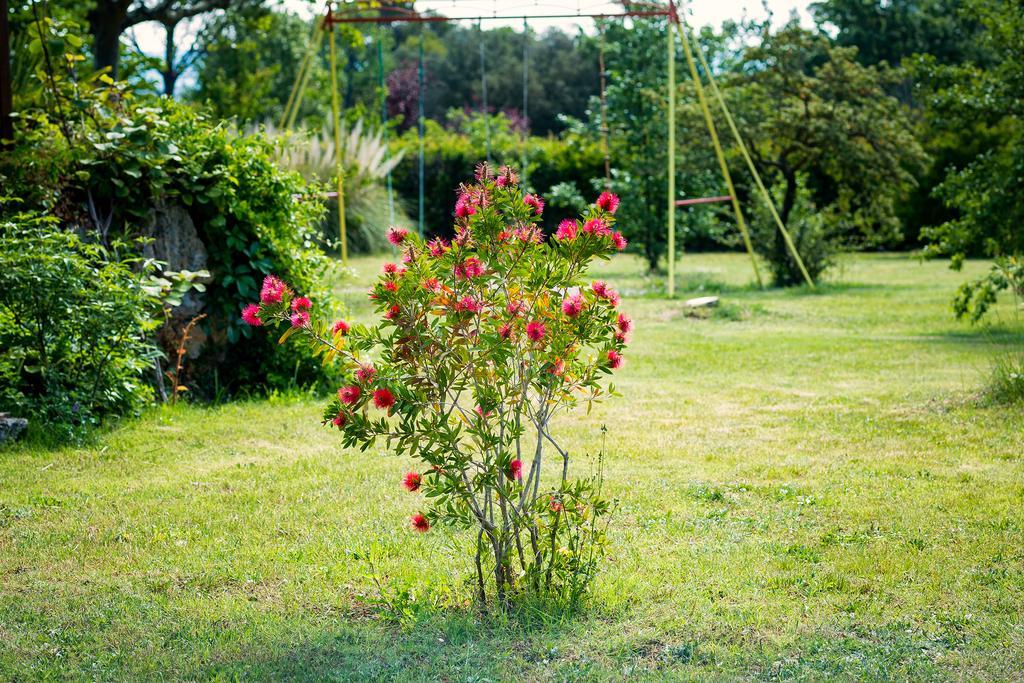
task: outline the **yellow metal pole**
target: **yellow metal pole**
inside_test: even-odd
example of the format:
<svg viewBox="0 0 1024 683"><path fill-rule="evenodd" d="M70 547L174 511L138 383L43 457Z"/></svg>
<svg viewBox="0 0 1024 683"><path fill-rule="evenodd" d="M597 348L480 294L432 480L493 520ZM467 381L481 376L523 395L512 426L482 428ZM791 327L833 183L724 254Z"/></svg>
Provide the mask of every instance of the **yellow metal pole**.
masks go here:
<svg viewBox="0 0 1024 683"><path fill-rule="evenodd" d="M341 258L343 266L347 266L347 243L345 213L344 184L344 167L343 152L341 144L341 127L339 93L337 78L337 65L334 29L332 25L328 27L329 32L330 59L332 94L332 109L336 163L337 193Z"/></svg>
<svg viewBox="0 0 1024 683"><path fill-rule="evenodd" d="M313 70L313 66L323 35L324 24L322 18L317 24L312 43L310 47L309 58L305 69L301 71L297 81L297 85L295 97L291 104L290 109L286 107L286 115L283 120L285 129L292 129L303 99L310 74Z"/></svg>
<svg viewBox="0 0 1024 683"><path fill-rule="evenodd" d="M763 283L756 258L731 176L710 110L708 106L703 87L694 60L687 35L686 27L677 16L676 20L679 24L679 32L685 56L703 114L713 145L716 157L729 192L734 213L753 267L758 286L763 288Z"/></svg>
<svg viewBox="0 0 1024 683"><path fill-rule="evenodd" d="M302 60L294 83L284 108L280 122L280 128L285 129L289 119L293 105L296 104L296 100L302 84L304 84L306 71L310 66L315 49L319 45L318 38L320 27L320 19L316 18L314 23L307 48Z"/></svg>
<svg viewBox="0 0 1024 683"><path fill-rule="evenodd" d="M675 289L675 215L676 211L675 198L675 99L675 54L673 30L673 24L671 20L667 22L668 66L668 151L667 185L668 219L667 251L668 267L668 274L667 293L669 298L674 297Z"/></svg>
<svg viewBox="0 0 1024 683"><path fill-rule="evenodd" d="M814 288L814 284L784 224L775 207L770 194L766 188L752 160L713 75L708 67L703 51L699 44L695 40L695 50L703 68L708 75L710 86L723 113L734 139L761 194L804 278L810 288Z"/></svg>

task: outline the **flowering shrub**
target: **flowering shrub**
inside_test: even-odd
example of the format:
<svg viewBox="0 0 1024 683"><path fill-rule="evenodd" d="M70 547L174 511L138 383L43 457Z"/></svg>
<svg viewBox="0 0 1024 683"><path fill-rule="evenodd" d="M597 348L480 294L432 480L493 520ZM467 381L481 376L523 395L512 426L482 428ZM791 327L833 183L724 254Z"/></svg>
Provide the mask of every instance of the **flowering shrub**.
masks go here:
<svg viewBox="0 0 1024 683"><path fill-rule="evenodd" d="M451 243L438 238L424 244L405 229L390 228L387 238L400 251L401 263L387 263L370 293L382 320L374 327L310 319L310 302L273 276L265 279L259 303L248 306L241 315L250 325L287 324L282 340L295 336L306 337L327 362L341 362L347 380L324 412L324 424L340 429L345 445L368 448L378 440L418 463L400 482L407 490L423 497L423 507L411 519L411 529L426 533L435 523L475 529L477 582L481 600L487 601L486 584L492 582L499 604L505 604L512 591L578 597L593 574L603 545L603 524L610 505L600 494L600 476L576 481L569 478L570 455L550 432L550 418L559 411L602 399L613 390L602 383L623 361L623 351L633 323L618 310L619 296L607 283L583 281L590 262L625 247L625 240L612 228L618 199L606 193L578 220L565 220L548 241L537 226L545 205L539 197L522 193L513 170L503 166L496 175L483 164L477 170L475 184L462 186L455 207L455 237ZM552 476L541 477L544 464L555 470Z"/></svg>

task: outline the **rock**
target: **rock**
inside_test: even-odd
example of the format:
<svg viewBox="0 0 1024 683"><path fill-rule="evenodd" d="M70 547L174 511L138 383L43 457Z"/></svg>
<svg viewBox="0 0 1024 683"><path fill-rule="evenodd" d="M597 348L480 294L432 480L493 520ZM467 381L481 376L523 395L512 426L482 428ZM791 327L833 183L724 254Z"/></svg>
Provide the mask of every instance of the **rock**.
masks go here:
<svg viewBox="0 0 1024 683"><path fill-rule="evenodd" d="M6 413L0 413L0 444L17 439L20 435L28 426L28 420L24 418L11 417Z"/></svg>
<svg viewBox="0 0 1024 683"><path fill-rule="evenodd" d="M708 296L704 297L700 297L687 300L684 304L689 308L700 308L717 306L719 302L719 297L715 296Z"/></svg>

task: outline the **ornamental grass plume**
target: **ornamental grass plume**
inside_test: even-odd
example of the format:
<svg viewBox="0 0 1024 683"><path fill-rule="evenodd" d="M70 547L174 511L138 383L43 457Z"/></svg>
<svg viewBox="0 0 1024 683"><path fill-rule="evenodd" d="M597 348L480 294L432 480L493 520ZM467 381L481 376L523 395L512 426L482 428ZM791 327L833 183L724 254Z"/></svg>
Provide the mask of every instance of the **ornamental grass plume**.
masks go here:
<svg viewBox="0 0 1024 683"><path fill-rule="evenodd" d="M615 390L607 383L611 373L621 367L632 319L617 310L620 295L603 280L587 284L583 279L594 259L607 259L625 244L613 227L619 200L606 192L578 218L564 220L552 239L545 239L538 226L544 205L541 198L522 192L515 171L504 167L496 174L481 163L474 184L460 186L455 209L455 238L449 243L438 238L426 243L405 228L389 228L388 239L398 250L402 265L387 263L369 294L378 319L371 326L321 320L314 304L271 275L264 281L259 301L242 310L244 320L254 326L288 325L281 341L294 337L310 342L326 362L339 364L345 380L323 412L323 424L339 430L344 446L368 448L376 442L417 465L402 478L404 488L422 495L420 509L410 516L410 529L425 534L437 526L473 530L477 596L486 605L490 594L502 608L524 594L577 600L592 580L605 544L604 531L612 504L602 495L602 476L572 477L573 458L552 430L553 415L607 399Z"/></svg>

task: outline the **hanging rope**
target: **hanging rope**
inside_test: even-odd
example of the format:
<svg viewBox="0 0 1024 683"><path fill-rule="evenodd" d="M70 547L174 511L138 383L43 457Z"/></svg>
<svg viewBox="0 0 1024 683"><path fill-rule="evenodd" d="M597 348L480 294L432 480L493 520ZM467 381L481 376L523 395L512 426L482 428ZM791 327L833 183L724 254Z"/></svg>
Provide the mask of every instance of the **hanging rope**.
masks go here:
<svg viewBox="0 0 1024 683"><path fill-rule="evenodd" d="M810 288L814 288L814 284L796 247L792 240L790 235L776 209L770 194L766 188L752 160L713 75L708 65L699 41L694 41L695 49L703 69L708 76L710 86L714 95L722 110L728 126L766 205L770 212L805 280ZM684 21L679 28L685 42L688 28Z"/></svg>
<svg viewBox="0 0 1024 683"><path fill-rule="evenodd" d="M484 36L482 25L482 20L478 20L479 45L480 61L482 96L482 110L484 118L485 128L485 135L486 157L489 166L491 163L491 141L490 120L488 108L486 66Z"/></svg>
<svg viewBox="0 0 1024 683"><path fill-rule="evenodd" d="M387 103L387 90L385 82L384 69L383 34L383 26L378 23L377 30L378 83L380 99L382 130L383 141L385 149L389 149L389 133ZM389 223L394 224L395 218L392 173L389 165L386 177L386 185L389 214Z"/></svg>
<svg viewBox="0 0 1024 683"><path fill-rule="evenodd" d="M708 106L704 90L693 57L685 26L677 17L676 22L678 27L684 53L697 96L714 149L721 172L725 180L738 226L743 238L745 246L750 257L758 285L763 288L763 284L756 258L731 176L710 110Z"/></svg>
<svg viewBox="0 0 1024 683"><path fill-rule="evenodd" d="M340 100L338 84L335 32L332 23L326 27L329 32L329 41L332 95L332 118L333 122L336 164L336 179L341 258L343 266L347 266L347 244L344 189L344 166L343 151L341 143L341 131Z"/></svg>
<svg viewBox="0 0 1024 683"><path fill-rule="evenodd" d="M598 22L599 40L600 111L600 132L601 148L604 162L605 180L605 190L609 192L611 188L610 165L609 130L607 118L605 48L605 30L603 22Z"/></svg>
<svg viewBox="0 0 1024 683"><path fill-rule="evenodd" d="M418 139L419 147L418 170L418 233L421 240L424 235L424 213L425 152L424 145L425 127L424 104L424 85L425 81L424 66L424 29L422 24L420 30L418 69Z"/></svg>
<svg viewBox="0 0 1024 683"><path fill-rule="evenodd" d="M528 139L527 135L528 129L528 101L529 47L530 37L527 17L523 17L523 51L522 98L522 116L521 147L521 159L520 168L523 186L526 186L528 170L528 152L527 147Z"/></svg>

